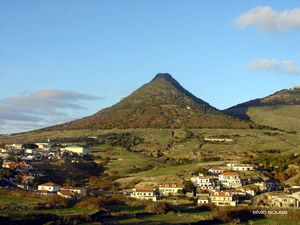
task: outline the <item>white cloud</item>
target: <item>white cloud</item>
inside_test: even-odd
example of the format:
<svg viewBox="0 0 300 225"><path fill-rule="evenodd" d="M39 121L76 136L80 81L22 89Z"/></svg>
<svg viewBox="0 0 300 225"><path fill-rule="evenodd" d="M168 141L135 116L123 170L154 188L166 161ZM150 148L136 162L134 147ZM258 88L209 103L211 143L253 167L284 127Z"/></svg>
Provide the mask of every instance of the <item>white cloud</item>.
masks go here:
<svg viewBox="0 0 300 225"><path fill-rule="evenodd" d="M99 97L81 93L70 91L55 89L43 89L34 92L24 93L17 96L11 96L0 99L0 120L1 128L0 132L12 132L21 131L39 128L47 126L72 120L74 118L69 111L77 111L86 109L82 104L83 101L88 101L101 99Z"/></svg>
<svg viewBox="0 0 300 225"><path fill-rule="evenodd" d="M290 60L278 61L280 60L272 59L261 59L259 60L253 61L246 65L246 67L253 70L266 71L271 71L280 73L291 74L300 74L300 69L297 65L297 64Z"/></svg>
<svg viewBox="0 0 300 225"><path fill-rule="evenodd" d="M254 26L263 31L268 32L280 31L290 29L300 29L300 8L290 9L292 10L277 11L268 6L259 6L241 14L235 21L235 23L238 27L242 28L250 26Z"/></svg>

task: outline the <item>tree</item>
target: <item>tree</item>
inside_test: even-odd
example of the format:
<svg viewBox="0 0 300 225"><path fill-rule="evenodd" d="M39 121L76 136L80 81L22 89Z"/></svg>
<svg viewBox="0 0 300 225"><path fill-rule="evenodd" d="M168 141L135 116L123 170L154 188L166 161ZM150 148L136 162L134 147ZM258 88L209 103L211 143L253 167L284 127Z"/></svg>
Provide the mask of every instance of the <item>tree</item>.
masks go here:
<svg viewBox="0 0 300 225"><path fill-rule="evenodd" d="M148 204L147 205L145 209L146 212L160 214L165 214L169 211L170 207L168 203L164 202L151 202Z"/></svg>
<svg viewBox="0 0 300 225"><path fill-rule="evenodd" d="M24 143L23 145L22 143L22 148L25 149L35 149L39 148L39 146L33 143Z"/></svg>
<svg viewBox="0 0 300 225"><path fill-rule="evenodd" d="M71 178L67 178L65 181L65 186L70 187L75 187L76 186L76 182L72 179Z"/></svg>
<svg viewBox="0 0 300 225"><path fill-rule="evenodd" d="M187 192L192 192L194 196L196 193L196 186L189 180L187 181L185 181L184 184L184 190L185 194Z"/></svg>

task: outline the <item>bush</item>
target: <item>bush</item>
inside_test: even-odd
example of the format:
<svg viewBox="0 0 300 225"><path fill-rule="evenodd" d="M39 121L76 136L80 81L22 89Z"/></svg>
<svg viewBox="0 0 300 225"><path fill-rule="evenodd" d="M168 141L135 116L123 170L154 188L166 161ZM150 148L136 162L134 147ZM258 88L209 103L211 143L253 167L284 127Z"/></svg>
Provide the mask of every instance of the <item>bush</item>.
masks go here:
<svg viewBox="0 0 300 225"><path fill-rule="evenodd" d="M85 208L89 209L93 209L102 210L104 205L104 200L100 197L96 197L98 198L89 198L82 200L75 205L75 207L85 209Z"/></svg>
<svg viewBox="0 0 300 225"><path fill-rule="evenodd" d="M151 213L162 214L166 214L170 209L170 207L168 203L164 202L148 202L150 203L146 206L145 211Z"/></svg>
<svg viewBox="0 0 300 225"><path fill-rule="evenodd" d="M65 208L70 206L71 205L71 201L68 200L60 197L61 196L54 195L56 196L50 196L46 198L46 205L50 208Z"/></svg>
<svg viewBox="0 0 300 225"><path fill-rule="evenodd" d="M196 207L197 210L202 211L212 211L217 208L216 207L215 205L211 203L206 203L208 204L202 204Z"/></svg>
<svg viewBox="0 0 300 225"><path fill-rule="evenodd" d="M218 215L214 218L217 219L220 221L228 223L229 222L238 221L245 222L250 220L262 218L264 216L262 215L255 215L253 214L251 209L247 208L237 208L239 209L233 208L235 209L229 208L219 208Z"/></svg>

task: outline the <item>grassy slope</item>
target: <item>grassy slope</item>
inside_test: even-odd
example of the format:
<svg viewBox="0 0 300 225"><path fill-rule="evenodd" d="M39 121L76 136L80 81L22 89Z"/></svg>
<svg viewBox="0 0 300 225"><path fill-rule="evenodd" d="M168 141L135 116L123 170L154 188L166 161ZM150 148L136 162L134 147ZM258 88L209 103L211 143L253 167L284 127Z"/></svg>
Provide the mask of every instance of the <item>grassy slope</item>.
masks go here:
<svg viewBox="0 0 300 225"><path fill-rule="evenodd" d="M4 195L0 195L0 206L7 206L12 204L15 205L22 205L23 203L27 204L28 203L35 203L42 202L42 200L34 198L30 198L20 197Z"/></svg>
<svg viewBox="0 0 300 225"><path fill-rule="evenodd" d="M253 121L259 124L265 125L278 128L283 130L290 131L300 131L300 105L295 105L297 106L268 106L254 107L250 107L247 112L247 114L251 119Z"/></svg>
<svg viewBox="0 0 300 225"><path fill-rule="evenodd" d="M155 159L142 154L130 152L120 147L113 147L105 145L100 145L102 146L93 147L93 155L95 156L99 156L103 159L107 158L111 159L107 166L108 170L115 171L116 171L121 175L125 175L131 172L135 169L139 168L141 169L149 167L159 167L163 165Z"/></svg>

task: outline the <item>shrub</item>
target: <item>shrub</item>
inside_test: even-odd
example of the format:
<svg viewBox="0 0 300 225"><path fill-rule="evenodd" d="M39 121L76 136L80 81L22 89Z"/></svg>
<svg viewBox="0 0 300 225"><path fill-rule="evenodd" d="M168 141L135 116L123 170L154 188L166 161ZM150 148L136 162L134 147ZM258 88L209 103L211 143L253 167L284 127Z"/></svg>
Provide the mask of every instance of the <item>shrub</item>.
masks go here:
<svg viewBox="0 0 300 225"><path fill-rule="evenodd" d="M150 203L146 206L145 211L151 213L162 214L166 214L170 209L170 207L168 203L164 202L148 202Z"/></svg>
<svg viewBox="0 0 300 225"><path fill-rule="evenodd" d="M240 220L241 222L245 222L250 220L262 218L264 216L262 215L255 215L253 214L251 209L247 208L240 208L236 209L228 208L223 208L218 210L218 215L214 218L224 222L231 222Z"/></svg>
<svg viewBox="0 0 300 225"><path fill-rule="evenodd" d="M215 205L211 203L206 203L208 204L202 204L196 207L197 210L202 211L212 211L217 208L216 207Z"/></svg>
<svg viewBox="0 0 300 225"><path fill-rule="evenodd" d="M80 208L95 209L100 210L104 209L102 208L104 205L104 200L100 197L96 197L98 198L89 198L82 200L75 205L75 207Z"/></svg>

